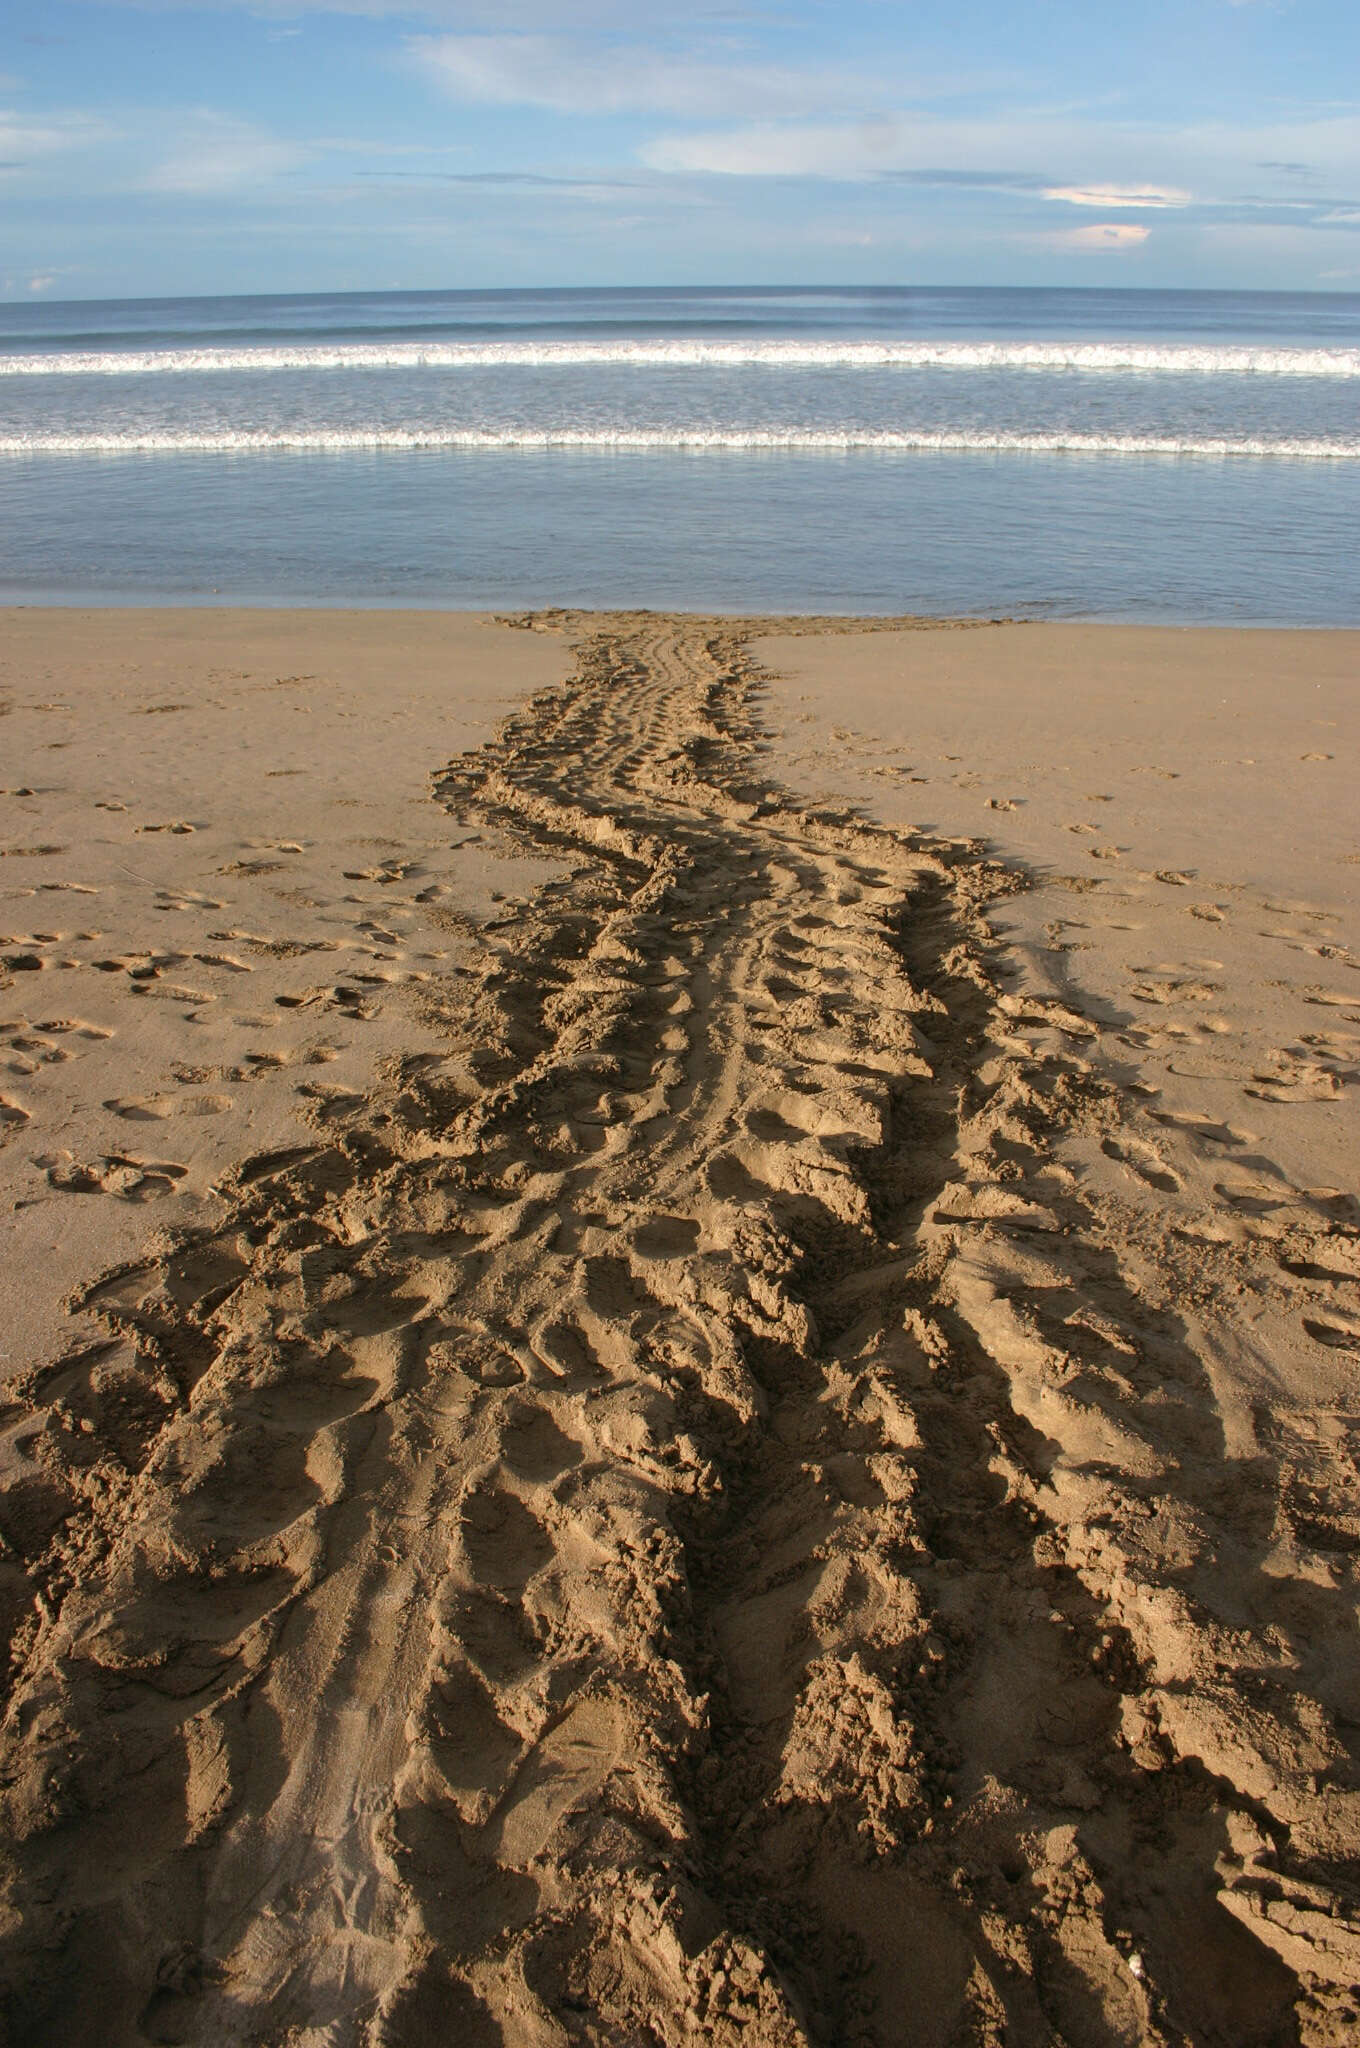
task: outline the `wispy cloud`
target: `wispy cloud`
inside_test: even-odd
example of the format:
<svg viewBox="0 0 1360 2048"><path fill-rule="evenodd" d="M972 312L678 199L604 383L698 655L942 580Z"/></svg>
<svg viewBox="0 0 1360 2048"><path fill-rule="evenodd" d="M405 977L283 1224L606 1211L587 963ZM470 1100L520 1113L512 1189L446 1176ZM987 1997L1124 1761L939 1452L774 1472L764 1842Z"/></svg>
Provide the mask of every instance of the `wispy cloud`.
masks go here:
<svg viewBox="0 0 1360 2048"><path fill-rule="evenodd" d="M1044 199L1083 207L1141 209L1181 208L1191 204L1192 194L1178 188L1150 186L1123 186L1107 184L1086 186L1048 186L1041 188Z"/></svg>
<svg viewBox="0 0 1360 2048"><path fill-rule="evenodd" d="M1042 238L1050 247L1088 253L1116 253L1138 247L1149 239L1150 229L1142 224L1106 222L1049 234Z"/></svg>
<svg viewBox="0 0 1360 2048"><path fill-rule="evenodd" d="M236 192L260 185L301 167L311 154L303 143L277 139L233 118L205 110L186 121L172 148L140 181L144 190L201 195Z"/></svg>
<svg viewBox="0 0 1360 2048"><path fill-rule="evenodd" d="M593 116L624 112L657 113L702 120L749 116L754 111L767 118L880 109L891 97L887 81L868 70L812 64L796 65L748 61L717 49L710 54L630 41L597 41L533 34L455 34L411 38L410 49L417 63L448 94L464 102L538 107ZM906 96L898 79L896 98Z"/></svg>
<svg viewBox="0 0 1360 2048"><path fill-rule="evenodd" d="M106 121L84 113L52 114L34 118L0 110L0 153L11 167L24 167L32 158L57 156L63 153L93 147L108 139L113 131Z"/></svg>
<svg viewBox="0 0 1360 2048"><path fill-rule="evenodd" d="M1184 220L1210 225L1229 219L1290 217L1300 228L1324 225L1326 215L1353 205L1344 195L1360 175L1360 129L1338 117L1266 124L1199 123L1180 126L1109 120L1092 111L1018 108L987 120L924 109L859 120L756 120L663 134L641 147L640 160L656 171L738 179L777 178L848 183L893 182L1010 194L1031 204L1078 207L1106 213L1176 212ZM1287 167L1307 162L1323 190L1306 194ZM1283 189L1278 195L1259 191L1262 163L1276 165ZM1307 138L1311 157L1297 146Z"/></svg>
<svg viewBox="0 0 1360 2048"><path fill-rule="evenodd" d="M619 192L656 188L640 179L599 178L560 176L521 171L449 172L435 170L361 169L354 174L358 177L380 182L401 181L416 184L453 186L511 193L518 191L557 197L614 200Z"/></svg>

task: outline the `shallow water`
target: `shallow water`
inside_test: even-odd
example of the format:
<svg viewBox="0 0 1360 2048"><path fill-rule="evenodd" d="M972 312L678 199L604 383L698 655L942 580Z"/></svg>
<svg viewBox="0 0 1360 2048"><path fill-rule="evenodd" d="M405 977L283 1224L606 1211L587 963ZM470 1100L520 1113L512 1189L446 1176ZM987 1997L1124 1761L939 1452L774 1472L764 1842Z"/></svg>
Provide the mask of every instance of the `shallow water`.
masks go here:
<svg viewBox="0 0 1360 2048"><path fill-rule="evenodd" d="M1351 624L1360 620L1360 297L1333 295L998 291L420 294L0 308L0 593L12 600L347 602L478 606L511 603L994 613L1182 620Z"/></svg>

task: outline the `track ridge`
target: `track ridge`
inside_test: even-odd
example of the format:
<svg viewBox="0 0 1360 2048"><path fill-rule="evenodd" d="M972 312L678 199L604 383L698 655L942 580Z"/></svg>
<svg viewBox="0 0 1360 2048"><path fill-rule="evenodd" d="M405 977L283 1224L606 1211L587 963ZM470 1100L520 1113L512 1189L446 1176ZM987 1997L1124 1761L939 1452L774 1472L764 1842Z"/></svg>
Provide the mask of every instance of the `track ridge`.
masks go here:
<svg viewBox="0 0 1360 2048"><path fill-rule="evenodd" d="M40 1603L16 1639L2 1767L8 1817L3 1972L10 2041L420 2048L435 2042L817 2048L883 2044L1339 2044L1352 2036L1360 1953L1352 1880L1330 1849L1356 1792L1348 1662L1303 1669L1287 1636L1291 1600L1345 1617L1348 1595L1281 1538L1282 1447L1230 1457L1217 1363L1238 1326L1212 1309L1238 1255L1203 1244L1160 1286L1139 1253L1137 1215L1091 1198L1074 1163L1083 1144L1140 1144L1139 1108L1096 1063L1092 1027L1064 1004L1013 994L986 907L1024 879L963 844L935 844L794 800L762 777L761 677L740 624L641 615L516 621L577 638L576 670L434 779L438 802L570 870L477 937L478 957L437 993L448 1057L402 1061L372 1103L330 1116L311 1144L241 1164L221 1229L158 1251L86 1290L107 1340L29 1376L20 1423L34 1504L24 1565Z"/></svg>

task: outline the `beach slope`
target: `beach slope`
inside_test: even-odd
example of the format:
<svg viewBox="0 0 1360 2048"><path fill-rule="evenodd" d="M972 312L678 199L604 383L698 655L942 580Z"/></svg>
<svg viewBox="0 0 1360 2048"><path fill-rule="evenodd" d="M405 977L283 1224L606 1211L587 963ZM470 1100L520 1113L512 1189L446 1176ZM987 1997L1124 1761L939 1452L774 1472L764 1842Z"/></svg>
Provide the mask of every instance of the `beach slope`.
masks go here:
<svg viewBox="0 0 1360 2048"><path fill-rule="evenodd" d="M478 2044L1218 2044L1341 2048L1360 2027L1356 1412L1358 1206L1342 1175L1360 1009L1348 932L1357 874L1339 824L1285 908L1256 911L1290 861L1257 833L1253 868L1199 875L1170 757L1157 800L1057 865L1144 738L1107 690L1103 740L1084 733L1070 686L1138 652L1117 628L1026 685L1027 628L550 614L479 625L484 697L499 689L498 645L534 671L499 728L445 746L414 832L451 892L465 844L524 876L513 902L422 897L400 838L351 892L388 890L403 919L364 941L416 971L368 1064L353 1044L366 981L306 968L313 1019L285 1041L299 1071L320 1028L347 1034L345 1087L297 1097L264 1145L237 1142L239 1084L147 1074L121 1095L229 1094L199 1210L154 1228L135 1177L101 1181L100 1205L136 1209L141 1234L76 1287L68 1344L8 1359L3 1581L12 1636L5 1756L4 2000L13 2041ZM6 994L22 1039L64 1040L48 990L77 975L31 898ZM8 1159L71 1204L73 1184L15 1077ZM1329 665L1355 638L1294 647L1338 721L1302 774L1354 760L1355 733ZM333 943L347 855L320 831L308 854L315 937ZM1050 786L1058 743L1107 749L1075 804ZM1254 1010L1250 972L1265 943L1285 984ZM159 1004L189 1046L205 1003ZM1182 690L1210 655L1181 634ZM1140 673L1163 690L1169 653L1142 652ZM402 692L397 674L369 711L374 733ZM1265 686L1234 731L1271 716Z"/></svg>

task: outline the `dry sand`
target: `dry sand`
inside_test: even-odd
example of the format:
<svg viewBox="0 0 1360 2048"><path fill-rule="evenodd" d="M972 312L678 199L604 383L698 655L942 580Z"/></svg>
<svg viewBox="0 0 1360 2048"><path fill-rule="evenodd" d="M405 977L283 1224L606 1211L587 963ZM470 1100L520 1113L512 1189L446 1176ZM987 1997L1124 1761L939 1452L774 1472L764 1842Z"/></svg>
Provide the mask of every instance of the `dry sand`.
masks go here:
<svg viewBox="0 0 1360 2048"><path fill-rule="evenodd" d="M556 870L477 830L459 829L430 800L430 772L455 749L478 745L512 707L568 670L566 648L459 614L25 610L0 613L0 1205L9 1218L5 1280L41 1271L42 1283L7 1292L0 1364L13 1369L71 1341L61 1298L95 1271L142 1248L151 1224L175 1230L219 1220L215 1181L246 1153L299 1142L298 1109L326 1110L367 1094L382 1059L444 1047L423 1023L427 995L454 969L467 929ZM72 1203L73 1192L116 1199Z"/></svg>
<svg viewBox="0 0 1360 2048"><path fill-rule="evenodd" d="M2 1767L4 2042L715 2048L1105 2048L1105 2044L1339 2048L1360 2034L1359 1294L1357 1290L1357 636L570 617L18 612L3 620L6 1310L0 1592L12 1641Z"/></svg>

